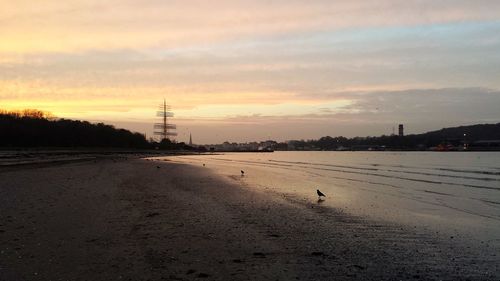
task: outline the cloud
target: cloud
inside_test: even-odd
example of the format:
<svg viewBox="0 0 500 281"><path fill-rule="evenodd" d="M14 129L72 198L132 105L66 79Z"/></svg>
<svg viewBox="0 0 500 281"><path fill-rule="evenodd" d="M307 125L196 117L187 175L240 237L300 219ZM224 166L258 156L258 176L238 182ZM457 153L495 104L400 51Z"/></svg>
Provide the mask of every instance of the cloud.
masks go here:
<svg viewBox="0 0 500 281"><path fill-rule="evenodd" d="M481 88L456 89L448 88L446 89L418 89L402 91L389 91L350 93L351 104L330 112L320 107L314 107L315 111L305 114L295 114L291 112L287 115L278 116L274 115L250 115L230 116L223 118L192 118L186 119L180 118L173 120L183 128L196 136L198 143L215 143L227 140L236 141L263 140L268 138L280 140L318 138L325 135L336 136L342 135L350 137L359 136L391 134L393 128L401 123L405 125L405 129L408 134L421 133L446 127L484 123L500 123L500 116L497 108L500 103L500 92Z"/></svg>
<svg viewBox="0 0 500 281"><path fill-rule="evenodd" d="M165 98L172 104L184 126L192 126L196 123L214 127L218 124L234 131L236 137L245 135L237 126L255 126L261 124L271 131L276 127L301 125L297 130L280 130L285 136L296 138L301 134L315 136L334 128L341 134L355 134L356 130L369 133L385 131L395 123L413 124L415 131L453 123L486 122L499 120L493 105L498 105L500 62L499 15L500 1L395 1L317 1L307 2L295 0L259 1L171 1L157 0L135 1L68 1L48 0L41 2L18 0L15 5L0 0L0 107L35 107L52 111L59 116L100 120L121 120L127 122L151 122L151 109Z"/></svg>
<svg viewBox="0 0 500 281"><path fill-rule="evenodd" d="M316 1L312 2L294 1L139 1L76 1L64 2L53 0L39 2L25 1L16 1L16 5L3 4L0 16L2 42L0 51L19 53L54 52L71 52L98 49L123 49L164 48L168 49L233 40L253 38L274 37L292 33L358 28L421 25L469 21L482 21L497 20L500 4L495 1L366 1Z"/></svg>
<svg viewBox="0 0 500 281"><path fill-rule="evenodd" d="M454 124L467 124L500 122L500 115L496 107L500 102L500 91L478 88L445 88L443 89L417 89L401 91L386 91L351 93L339 93L338 96L343 96L350 101L346 104L334 107L320 107L329 103L309 107L308 113L301 113L291 110L286 114L265 114L231 115L215 118L193 117L183 121L204 120L208 122L227 122L236 124L255 123L262 124L287 123L305 123L326 121L335 123L358 124L383 124L387 125L399 123L416 124L429 128L436 128L440 126L450 126Z"/></svg>
<svg viewBox="0 0 500 281"><path fill-rule="evenodd" d="M360 136L390 134L393 127L402 122L408 133L419 133L444 127L482 123L500 123L498 108L500 101L500 91L481 88L444 88L442 89L417 89L398 91L370 91L329 93L334 99L324 97L313 100L278 102L265 105L261 103L250 104L236 98L232 104L200 104L196 107L180 108L174 105L175 118L171 121L178 125L179 130L188 136L190 131L195 135L198 143L215 143L227 140L238 141L260 140L270 138L280 140L310 138L316 138L326 135ZM154 113L158 100L143 99L138 101L118 98L102 100L98 103L82 100L74 102L58 99L47 100L38 104L37 108L53 111L58 116L111 123L152 135L152 125L155 121ZM264 99L261 95L256 101ZM31 106L16 106L19 108Z"/></svg>
<svg viewBox="0 0 500 281"><path fill-rule="evenodd" d="M59 89L75 89L75 93L81 92L79 88L87 88L89 92L112 93L98 89L116 89L117 93L132 90L150 92L154 88L159 92L187 95L226 93L292 93L298 96L307 96L312 99L335 92L350 91L398 90L415 88L474 87L500 88L500 83L497 78L500 67L500 58L497 51L500 46L500 39L493 35L500 33L500 23L486 23L463 23L417 27L352 30L337 32L330 31L258 40L224 42L208 46L170 49L118 49L96 50L74 53L41 53L20 55L10 53L0 56L0 80L16 82L18 89L36 84L41 88L51 88L53 95L59 95Z"/></svg>

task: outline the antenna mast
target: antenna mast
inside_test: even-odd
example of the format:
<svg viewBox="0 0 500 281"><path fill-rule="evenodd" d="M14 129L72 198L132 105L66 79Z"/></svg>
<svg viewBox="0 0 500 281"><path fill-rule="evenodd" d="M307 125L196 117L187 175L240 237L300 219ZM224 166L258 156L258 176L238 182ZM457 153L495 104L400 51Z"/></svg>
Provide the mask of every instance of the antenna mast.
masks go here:
<svg viewBox="0 0 500 281"><path fill-rule="evenodd" d="M172 131L176 129L176 125L168 123L168 118L174 116L173 112L170 111L171 109L169 105L167 105L165 100L164 99L164 103L160 105L156 115L161 118L162 123L155 123L154 126L154 135L158 135L161 141L165 139L170 139L170 136L176 136L177 134L178 133Z"/></svg>

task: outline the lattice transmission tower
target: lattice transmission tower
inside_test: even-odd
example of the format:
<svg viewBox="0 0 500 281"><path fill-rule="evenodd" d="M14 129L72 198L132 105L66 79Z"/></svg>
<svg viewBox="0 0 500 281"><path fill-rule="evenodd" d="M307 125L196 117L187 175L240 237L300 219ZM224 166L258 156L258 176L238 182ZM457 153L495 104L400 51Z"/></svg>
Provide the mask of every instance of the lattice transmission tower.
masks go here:
<svg viewBox="0 0 500 281"><path fill-rule="evenodd" d="M177 133L173 131L177 128L175 124L171 124L168 122L168 118L170 118L174 116L170 106L166 104L166 102L164 99L164 103L159 105L159 108L156 115L161 118L161 122L155 123L154 126L154 135L158 136L160 141L164 140L165 139L169 139L170 141L170 137L178 135L177 134Z"/></svg>

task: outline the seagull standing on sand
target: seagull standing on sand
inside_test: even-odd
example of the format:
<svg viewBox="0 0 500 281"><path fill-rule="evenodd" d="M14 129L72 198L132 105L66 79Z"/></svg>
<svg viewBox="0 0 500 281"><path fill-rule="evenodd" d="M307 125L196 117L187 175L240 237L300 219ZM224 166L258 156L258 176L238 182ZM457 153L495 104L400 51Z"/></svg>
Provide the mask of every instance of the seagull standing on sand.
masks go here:
<svg viewBox="0 0 500 281"><path fill-rule="evenodd" d="M244 172L245 173L242 169L241 171L241 176L244 176Z"/></svg>
<svg viewBox="0 0 500 281"><path fill-rule="evenodd" d="M326 197L326 195L324 195L321 191L317 189L317 194L319 198L317 199L321 200L322 195L324 197Z"/></svg>

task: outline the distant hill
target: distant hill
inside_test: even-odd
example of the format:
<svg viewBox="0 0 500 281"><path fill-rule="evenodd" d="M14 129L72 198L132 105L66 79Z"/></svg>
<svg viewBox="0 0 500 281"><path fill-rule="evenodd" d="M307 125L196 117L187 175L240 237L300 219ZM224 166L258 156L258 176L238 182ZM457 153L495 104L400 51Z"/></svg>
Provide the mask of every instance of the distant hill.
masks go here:
<svg viewBox="0 0 500 281"><path fill-rule="evenodd" d="M91 147L114 148L150 148L151 144L145 139L144 135L137 133L133 133L124 129L118 129L102 123L94 124L84 121L79 121L53 118L50 114L36 110L23 110L25 111L14 112L0 111L0 147Z"/></svg>
<svg viewBox="0 0 500 281"><path fill-rule="evenodd" d="M478 150L496 150L500 143L496 142L488 142L489 149L479 149L479 142L483 141L500 140L500 123L496 124L483 124L446 128L421 134L414 134L401 137L395 135L387 136L385 135L377 137L359 137L351 138L326 136L316 140L301 141L295 140L288 142L287 150L340 150L344 149L349 150L385 149L402 150L423 150L441 145L446 145L456 147L463 146L465 142L471 149L478 147Z"/></svg>
<svg viewBox="0 0 500 281"><path fill-rule="evenodd" d="M485 140L500 140L500 123L495 124L483 124L445 128L439 130L433 131L418 135L413 136L420 137L436 139L463 139L465 134L466 140L474 142L474 141Z"/></svg>
<svg viewBox="0 0 500 281"><path fill-rule="evenodd" d="M408 144L414 145L424 145L428 147L433 147L441 145L460 146L467 144L471 149L477 146L477 142L483 141L500 140L500 123L495 124L483 124L446 128L421 134L413 135L409 135L404 137Z"/></svg>

